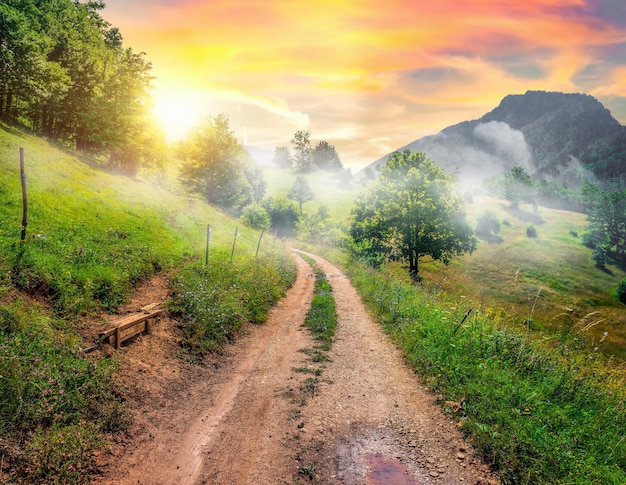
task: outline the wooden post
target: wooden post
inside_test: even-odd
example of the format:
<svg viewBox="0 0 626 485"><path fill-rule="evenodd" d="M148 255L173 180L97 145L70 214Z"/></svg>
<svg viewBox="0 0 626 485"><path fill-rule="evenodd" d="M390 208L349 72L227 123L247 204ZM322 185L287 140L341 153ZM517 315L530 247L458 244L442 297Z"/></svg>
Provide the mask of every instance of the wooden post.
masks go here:
<svg viewBox="0 0 626 485"><path fill-rule="evenodd" d="M26 185L25 163L24 158L24 148L19 148L20 158L20 170L22 191L23 207L23 214L22 225L21 240L23 243L26 239L26 235L28 222L28 203Z"/></svg>
<svg viewBox="0 0 626 485"><path fill-rule="evenodd" d="M236 241L238 236L238 228L236 228L234 236L233 244L231 254L231 258L230 260L232 264L234 254Z"/></svg>
<svg viewBox="0 0 626 485"><path fill-rule="evenodd" d="M266 229L263 229L260 235L259 240L257 246L256 253L255 257L258 257L258 255L262 238L264 234L265 230Z"/></svg>
<svg viewBox="0 0 626 485"><path fill-rule="evenodd" d="M205 260L205 265L208 266L209 255L209 251L210 239L211 233L210 224L208 224L207 227L206 243Z"/></svg>
<svg viewBox="0 0 626 485"><path fill-rule="evenodd" d="M119 326L115 329L116 346L116 350L117 348L119 350L121 347L121 330Z"/></svg>

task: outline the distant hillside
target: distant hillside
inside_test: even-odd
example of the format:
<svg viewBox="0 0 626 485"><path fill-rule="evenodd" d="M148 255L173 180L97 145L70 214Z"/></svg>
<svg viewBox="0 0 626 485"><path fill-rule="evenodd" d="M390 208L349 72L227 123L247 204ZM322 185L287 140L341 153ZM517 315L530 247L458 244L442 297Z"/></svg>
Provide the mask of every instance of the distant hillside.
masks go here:
<svg viewBox="0 0 626 485"><path fill-rule="evenodd" d="M424 152L447 171L457 173L461 182L465 184L503 173L514 166L521 166L539 178L546 178L574 186L586 179L594 177L601 181L622 175L626 168L626 127L622 126L600 102L588 95L538 91L528 91L524 95L507 95L496 108L477 120L463 122L449 127L434 135L421 138L401 148ZM370 165L374 167L387 163L388 155Z"/></svg>

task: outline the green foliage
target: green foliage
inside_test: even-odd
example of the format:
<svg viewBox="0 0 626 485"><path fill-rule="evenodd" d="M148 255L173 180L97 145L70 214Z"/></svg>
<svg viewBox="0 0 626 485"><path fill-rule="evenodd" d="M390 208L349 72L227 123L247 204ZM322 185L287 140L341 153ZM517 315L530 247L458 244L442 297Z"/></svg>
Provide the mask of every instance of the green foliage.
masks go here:
<svg viewBox="0 0 626 485"><path fill-rule="evenodd" d="M294 184L288 192L287 197L297 202L299 207L300 214L302 214L302 207L304 203L313 200L315 197L315 195L311 189L306 178L302 176L297 176Z"/></svg>
<svg viewBox="0 0 626 485"><path fill-rule="evenodd" d="M244 174L244 166L243 162L244 150L229 127L229 120L225 115L221 114L215 117L207 117L192 129L182 144L180 151L185 160L181 168L181 180L188 188L201 194L210 203L226 207L234 207L249 201L251 188Z"/></svg>
<svg viewBox="0 0 626 485"><path fill-rule="evenodd" d="M312 151L310 139L311 133L306 130L298 130L290 141L293 146L295 154L293 157L293 161L296 169L301 172L306 172L311 171L313 167L312 160Z"/></svg>
<svg viewBox="0 0 626 485"><path fill-rule="evenodd" d="M262 202L269 215L271 220L271 230L281 237L294 237L297 224L300 219L300 212L294 202L283 196L279 196L274 198L271 197Z"/></svg>
<svg viewBox="0 0 626 485"><path fill-rule="evenodd" d="M282 297L295 280L295 266L292 260L286 257L275 259L268 258L250 259L230 263L226 254L212 258L208 267L197 263L187 264L172 281L173 295L170 309L184 320L185 324L183 329L186 345L199 352L218 351L223 343L234 338L242 326L247 322L260 323L266 320L270 307Z"/></svg>
<svg viewBox="0 0 626 485"><path fill-rule="evenodd" d="M345 244L346 234L344 225L333 220L329 216L327 207L321 204L317 213L310 215L303 215L297 224L297 234L299 239L308 243L320 246L328 246L341 247Z"/></svg>
<svg viewBox="0 0 626 485"><path fill-rule="evenodd" d="M89 484L97 469L95 454L103 445L101 434L95 425L88 423L80 423L76 425L58 426L44 430L39 429L32 433L26 447L25 460L28 465L25 469L28 483L62 484L66 483L79 484Z"/></svg>
<svg viewBox="0 0 626 485"><path fill-rule="evenodd" d="M332 343L335 332L337 319L336 306L334 298L332 294L332 288L327 280L325 275L318 266L312 263L314 268L315 280L314 294L310 309L307 314L305 319L304 326L310 329L315 339L323 343L328 345Z"/></svg>
<svg viewBox="0 0 626 485"><path fill-rule="evenodd" d="M282 168L291 168L293 161L289 149L286 145L281 147L276 147L272 161L277 167Z"/></svg>
<svg viewBox="0 0 626 485"><path fill-rule="evenodd" d="M108 360L90 360L77 351L76 336L58 331L64 325L56 320L50 320L39 307L18 298L0 308L0 402L0 453L17 461L15 446L25 451L13 468L14 478L19 481L25 478L30 483L89 483L89 473L94 471L93 451L101 445L101 432L112 430L124 417L110 377L115 364ZM4 443L13 443L10 448Z"/></svg>
<svg viewBox="0 0 626 485"><path fill-rule="evenodd" d="M150 112L151 100L148 92L152 78L150 74L151 66L144 58L144 53L136 54L131 49L123 47L121 34L100 16L99 11L105 7L102 2L77 2L70 0L59 0L54 2L3 2L0 6L0 28L3 38L0 55L0 119L24 125L40 135L65 142L78 149L101 155L109 166L130 174L136 173L139 166L153 164L158 157L153 149L163 147L163 135L155 126L154 117Z"/></svg>
<svg viewBox="0 0 626 485"><path fill-rule="evenodd" d="M621 181L611 181L604 190L588 183L584 188L584 199L588 214L588 223L587 230L590 236L603 246L606 251L613 251L616 258L622 260L626 259L626 189Z"/></svg>
<svg viewBox="0 0 626 485"><path fill-rule="evenodd" d="M261 205L257 203L254 203L246 206L242 209L241 218L242 221L245 225L254 229L266 229L270 227L270 217L266 209Z"/></svg>
<svg viewBox="0 0 626 485"><path fill-rule="evenodd" d="M320 169L335 172L342 170L343 166L339 156L334 145L331 144L326 141L322 140L314 148L312 156L312 163Z"/></svg>
<svg viewBox="0 0 626 485"><path fill-rule="evenodd" d="M526 234L528 238L537 238L538 235L536 227L534 224L529 224L526 229Z"/></svg>
<svg viewBox="0 0 626 485"><path fill-rule="evenodd" d="M617 286L616 291L616 295L620 301L621 302L625 304L626 304L626 278L620 281Z"/></svg>
<svg viewBox="0 0 626 485"><path fill-rule="evenodd" d="M536 199L536 193L535 184L528 173L522 167L516 166L506 173L501 182L501 190L503 198L509 201L513 207L518 207L520 203L534 203Z"/></svg>
<svg viewBox="0 0 626 485"><path fill-rule="evenodd" d="M500 230L500 222L496 214L491 210L486 210L478 217L475 231L477 235L482 236L486 236L497 235Z"/></svg>
<svg viewBox="0 0 626 485"><path fill-rule="evenodd" d="M370 261L381 261L384 257L408 263L409 273L413 279L419 280L419 261L428 255L447 264L453 256L473 251L477 245L472 230L465 218L462 199L453 192L452 184L449 177L443 174L443 170L422 153L413 153L406 149L403 153L395 152L383 168L377 182L359 197L353 210L351 233L356 254Z"/></svg>
<svg viewBox="0 0 626 485"><path fill-rule="evenodd" d="M427 292L389 276L357 266L353 268L353 281L367 304L394 339L405 351L421 376L440 397L443 405L446 401L460 403L460 409L447 409L459 422L460 428L469 436L486 461L494 467L503 483L624 483L626 479L626 415L623 373L607 371L599 353L577 349L579 333L565 333L553 341L551 348L540 346L509 329L503 329L504 313L488 308L475 309L471 316L461 325L467 310L443 294Z"/></svg>

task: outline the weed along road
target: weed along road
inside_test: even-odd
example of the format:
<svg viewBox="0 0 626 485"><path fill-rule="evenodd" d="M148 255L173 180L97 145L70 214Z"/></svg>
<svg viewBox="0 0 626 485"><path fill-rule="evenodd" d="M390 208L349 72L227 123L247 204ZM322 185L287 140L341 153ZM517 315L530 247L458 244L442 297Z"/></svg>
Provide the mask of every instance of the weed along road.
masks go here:
<svg viewBox="0 0 626 485"><path fill-rule="evenodd" d="M226 349L218 364L210 366L166 358L175 343L167 322L155 333L121 355L122 367L140 362L147 366L145 378L130 385L132 392L141 397L141 406L127 439L115 449L105 465L104 482L135 484L284 484L305 483L336 484L487 484L496 482L463 439L453 423L442 411L397 350L367 313L349 280L334 266L317 256L309 255L331 284L337 311L337 326L334 342L321 359L308 329L302 326L311 302L314 283L313 268L295 252L298 268L296 284L272 311L267 324L252 327L238 342Z"/></svg>

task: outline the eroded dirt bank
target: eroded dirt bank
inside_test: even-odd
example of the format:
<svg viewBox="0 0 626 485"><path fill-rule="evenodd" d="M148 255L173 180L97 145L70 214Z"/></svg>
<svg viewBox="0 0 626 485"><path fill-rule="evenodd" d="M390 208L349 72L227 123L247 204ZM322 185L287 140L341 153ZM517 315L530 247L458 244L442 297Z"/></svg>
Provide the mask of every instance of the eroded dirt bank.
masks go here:
<svg viewBox="0 0 626 485"><path fill-rule="evenodd" d="M274 308L266 325L253 327L236 343L226 348L224 354L196 364L180 350L177 323L164 317L156 331L120 351L121 380L133 412L128 434L118 436L110 454L101 457L105 474L97 483L122 484L291 484L295 483L352 484L456 483L484 484L492 481L485 466L473 457L471 449L404 361L402 355L369 317L353 287L338 269L321 258L313 256L332 284L338 312L337 339L328 355L331 360L315 366L307 352L315 346L307 330L301 328L312 297L313 281L311 268L297 256L298 278L288 295ZM315 367L321 374L311 394L306 386L310 375L301 370ZM134 304L143 304L141 291ZM163 294L165 281L159 285Z"/></svg>

